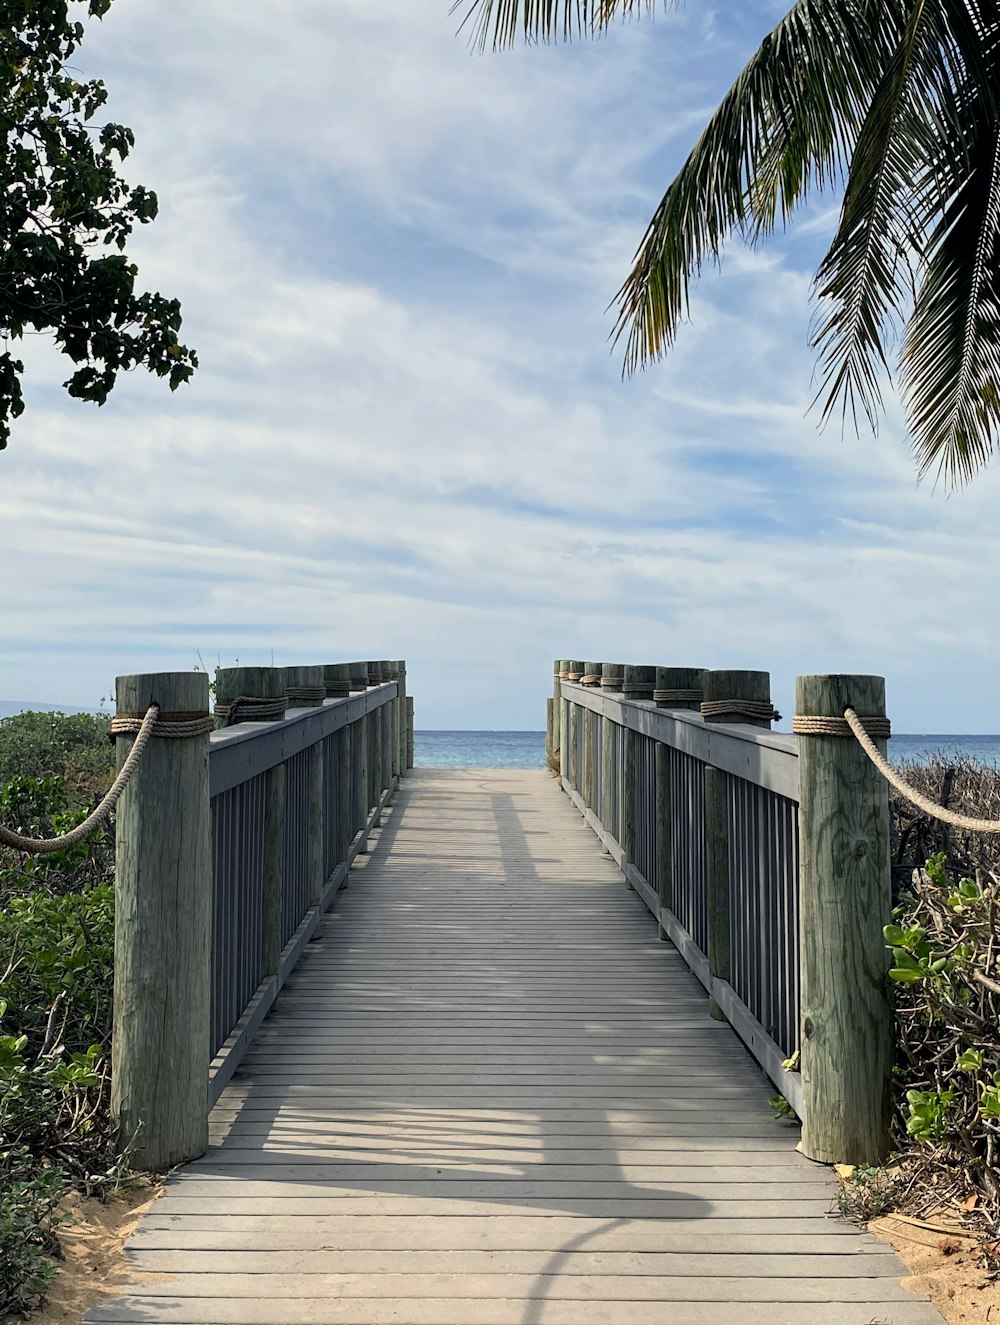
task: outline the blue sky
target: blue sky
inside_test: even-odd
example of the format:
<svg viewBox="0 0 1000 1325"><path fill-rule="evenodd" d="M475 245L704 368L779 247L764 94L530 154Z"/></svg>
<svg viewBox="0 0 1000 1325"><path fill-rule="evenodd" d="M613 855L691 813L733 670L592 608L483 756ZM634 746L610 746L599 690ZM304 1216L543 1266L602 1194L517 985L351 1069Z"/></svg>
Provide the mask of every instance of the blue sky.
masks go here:
<svg viewBox="0 0 1000 1325"><path fill-rule="evenodd" d="M667 361L624 383L607 310L655 205L716 102L785 5L757 0L690 0L679 10L616 29L600 43L474 56L443 0L173 0L121 0L88 33L80 64L109 83L111 116L137 131L128 176L159 191L162 215L132 246L144 283L183 300L186 335L204 364L193 384L174 395L139 374L124 378L103 410L68 400L58 387L68 371L44 343L29 345L28 409L0 461L0 554L6 567L0 697L94 705L119 673L224 664L407 656L420 727L541 727L553 656L771 670L777 706L790 715L797 672L883 673L897 731L997 731L997 467L954 496L916 482L901 412L892 398L878 438L817 431L809 340L811 278L835 215L835 198L817 198L788 233L755 253L734 240L722 269L697 284L690 323Z"/></svg>

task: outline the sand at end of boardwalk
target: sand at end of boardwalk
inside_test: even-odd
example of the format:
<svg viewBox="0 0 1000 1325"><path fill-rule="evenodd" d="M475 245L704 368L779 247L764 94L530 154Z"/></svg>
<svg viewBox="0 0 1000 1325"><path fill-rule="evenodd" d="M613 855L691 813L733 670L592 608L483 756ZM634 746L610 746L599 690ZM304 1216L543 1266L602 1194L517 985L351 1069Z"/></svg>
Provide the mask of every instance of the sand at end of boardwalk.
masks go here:
<svg viewBox="0 0 1000 1325"><path fill-rule="evenodd" d="M946 1225L925 1227L897 1216L887 1215L868 1223L868 1231L891 1245L911 1273L901 1281L904 1288L930 1299L950 1325L1000 1325L1000 1283L991 1280L979 1265L974 1240L962 1236L960 1231L948 1232Z"/></svg>
<svg viewBox="0 0 1000 1325"><path fill-rule="evenodd" d="M64 1258L56 1263L56 1270L48 1288L46 1304L31 1314L28 1325L78 1325L87 1311L109 1297L121 1293L130 1276L123 1248L145 1212L161 1194L161 1189L146 1186L136 1191L104 1202L95 1199L85 1200L74 1192L62 1201L59 1209L72 1216L58 1231Z"/></svg>

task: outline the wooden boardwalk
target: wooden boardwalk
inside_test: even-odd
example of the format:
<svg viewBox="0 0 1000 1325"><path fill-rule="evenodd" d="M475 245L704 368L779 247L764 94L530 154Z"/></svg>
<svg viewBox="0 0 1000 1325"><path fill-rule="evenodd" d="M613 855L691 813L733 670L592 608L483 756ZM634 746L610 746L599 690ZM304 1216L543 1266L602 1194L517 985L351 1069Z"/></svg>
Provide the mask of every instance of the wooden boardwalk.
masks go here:
<svg viewBox="0 0 1000 1325"><path fill-rule="evenodd" d="M773 1122L767 1102L772 1089L727 1026L708 1019L703 992L555 784L542 772L422 770L407 779L372 855L351 877L213 1117L213 1149L173 1178L129 1245L137 1282L129 1294L89 1313L89 1321L210 1325L671 1325L941 1325L938 1312L900 1287L901 1265L885 1247L830 1215L833 1187L828 1172L795 1154L795 1130Z"/></svg>

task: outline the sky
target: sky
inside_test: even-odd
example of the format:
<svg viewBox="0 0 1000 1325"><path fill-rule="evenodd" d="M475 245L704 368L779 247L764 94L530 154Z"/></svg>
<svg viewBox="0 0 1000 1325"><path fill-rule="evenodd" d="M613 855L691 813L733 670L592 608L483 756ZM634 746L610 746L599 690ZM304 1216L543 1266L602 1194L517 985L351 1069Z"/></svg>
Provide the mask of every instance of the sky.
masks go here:
<svg viewBox="0 0 1000 1325"><path fill-rule="evenodd" d="M126 176L158 191L161 216L131 243L142 285L179 298L203 367L176 395L142 372L123 377L104 408L70 400L60 388L71 366L40 339L27 345L26 409L0 462L1 697L96 707L119 673L405 657L419 728L542 728L554 658L769 670L777 708L791 715L796 673L883 674L897 732L998 732L1000 481L995 464L961 492L917 482L902 412L892 395L878 436L819 428L809 336L813 275L836 218L837 196L816 197L781 236L753 251L734 238L720 269L694 286L690 321L666 361L624 381L610 307L653 210L720 97L786 5L768 0L689 0L679 9L617 27L601 41L477 55L445 0L121 0L89 28L78 66L109 84L109 116L137 133Z"/></svg>

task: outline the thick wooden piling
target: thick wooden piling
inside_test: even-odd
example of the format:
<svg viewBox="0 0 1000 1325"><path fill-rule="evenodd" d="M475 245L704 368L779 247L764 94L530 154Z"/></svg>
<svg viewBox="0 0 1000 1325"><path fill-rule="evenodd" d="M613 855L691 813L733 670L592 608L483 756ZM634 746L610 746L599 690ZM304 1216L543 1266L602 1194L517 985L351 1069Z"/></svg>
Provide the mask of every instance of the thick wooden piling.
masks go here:
<svg viewBox="0 0 1000 1325"><path fill-rule="evenodd" d="M117 807L115 969L112 1051L112 1110L122 1145L132 1144L130 1163L140 1171L161 1171L202 1154L208 1145L208 1084L211 989L212 861L208 755L207 734L170 740L153 736ZM116 680L117 716L143 716L151 703L158 703L164 724L173 714L187 718L209 714L208 676L202 671L121 676ZM131 734L115 738L119 768L135 741Z"/></svg>
<svg viewBox="0 0 1000 1325"><path fill-rule="evenodd" d="M888 785L850 732L844 735L799 735L800 799L801 1070L804 1105L802 1151L813 1160L859 1164L879 1163L888 1153L893 1041L893 1023L887 976L888 960L882 929L891 917ZM796 715L840 718L848 705L862 716L885 717L885 684L878 676L830 675L797 678ZM884 754L885 740L876 738L876 744Z"/></svg>
<svg viewBox="0 0 1000 1325"><path fill-rule="evenodd" d="M718 768L705 767L705 809L708 936L708 961L710 973L714 978L728 982L731 977L731 956L729 790L729 776ZM770 676L768 672L732 670L707 670L702 673L704 703L714 706L732 702L733 712L709 712L704 715L706 723L728 724L739 723L770 729L770 718L738 712L741 703L770 707ZM726 1020L714 998L709 998L710 1013L716 1020Z"/></svg>
<svg viewBox="0 0 1000 1325"><path fill-rule="evenodd" d="M368 663L361 661L355 661L348 664L350 681L350 692L355 693L366 691L368 685Z"/></svg>
<svg viewBox="0 0 1000 1325"><path fill-rule="evenodd" d="M407 725L407 755L406 766L408 770L414 768L414 749L415 743L414 720L414 701L412 697L407 696L406 701Z"/></svg>

